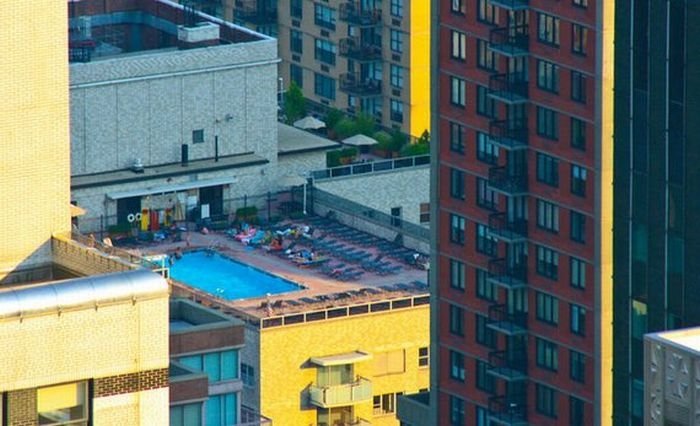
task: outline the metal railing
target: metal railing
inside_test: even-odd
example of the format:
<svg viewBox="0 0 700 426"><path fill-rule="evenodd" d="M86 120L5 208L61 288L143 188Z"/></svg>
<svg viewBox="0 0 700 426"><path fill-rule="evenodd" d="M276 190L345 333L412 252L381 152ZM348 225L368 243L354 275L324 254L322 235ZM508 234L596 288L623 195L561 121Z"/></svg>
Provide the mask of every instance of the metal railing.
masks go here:
<svg viewBox="0 0 700 426"><path fill-rule="evenodd" d="M528 82L522 73L503 73L490 76L489 81L489 95L504 102L511 103L517 103L526 102L528 99Z"/></svg>
<svg viewBox="0 0 700 426"><path fill-rule="evenodd" d="M509 265L509 262L507 258L500 258L489 261L488 269L489 273L489 280L499 285L511 288L522 287L527 285L527 267L525 264Z"/></svg>
<svg viewBox="0 0 700 426"><path fill-rule="evenodd" d="M321 204L331 209L354 216L383 227L400 233L426 243L430 242L430 230L426 227L421 226L401 219L363 205L329 193L314 187L312 193L313 204Z"/></svg>
<svg viewBox="0 0 700 426"><path fill-rule="evenodd" d="M361 26L371 26L380 24L382 21L382 10L379 8L366 8L362 6L360 2L349 2L340 4L339 12L340 20Z"/></svg>
<svg viewBox="0 0 700 426"><path fill-rule="evenodd" d="M488 403L489 411L489 415L495 421L500 424L511 425L522 425L526 424L527 418L527 401L525 395L515 394L517 395L503 395L490 397Z"/></svg>
<svg viewBox="0 0 700 426"><path fill-rule="evenodd" d="M318 386L311 386L309 390L310 398L311 403L319 407L328 408L338 406L348 405L366 401L372 398L372 385L370 380L359 376L354 382L336 385Z"/></svg>
<svg viewBox="0 0 700 426"><path fill-rule="evenodd" d="M525 9L529 7L529 0L490 0L490 3L494 6L496 6L510 10L520 10Z"/></svg>
<svg viewBox="0 0 700 426"><path fill-rule="evenodd" d="M339 84L340 86L340 90L359 96L369 96L380 95L382 92L382 82L383 81L368 77L364 78L358 73L346 73L340 75Z"/></svg>
<svg viewBox="0 0 700 426"><path fill-rule="evenodd" d="M493 188L509 194L514 195L527 192L528 188L528 178L527 174L523 169L519 172L513 172L506 166L497 166L489 169L489 174L488 185Z"/></svg>
<svg viewBox="0 0 700 426"><path fill-rule="evenodd" d="M527 331L527 324L528 314L521 312L509 312L508 306L504 304L497 304L489 307L488 313L489 325L498 330L510 334L523 333Z"/></svg>
<svg viewBox="0 0 700 426"><path fill-rule="evenodd" d="M489 371L494 374L507 380L521 380L527 378L527 359L524 347L521 351L511 351L503 350L490 352L488 357L489 367Z"/></svg>
<svg viewBox="0 0 700 426"><path fill-rule="evenodd" d="M349 38L341 39L339 43L339 49L340 55L354 59L354 60L364 62L380 60L382 59L382 50L381 43L363 40L359 37L351 37Z"/></svg>
<svg viewBox="0 0 700 426"><path fill-rule="evenodd" d="M396 170L412 167L425 166L430 166L430 155L415 156L353 164L329 168L321 170L312 171L311 175L314 180L323 180L333 178Z"/></svg>
<svg viewBox="0 0 700 426"><path fill-rule="evenodd" d="M528 235L528 221L525 219L510 219L505 212L490 213L489 220L489 233L495 236L511 242L526 239Z"/></svg>
<svg viewBox="0 0 700 426"><path fill-rule="evenodd" d="M528 130L526 120L513 121L507 120L494 120L490 122L489 132L491 141L504 148L509 149L526 148L528 144Z"/></svg>
<svg viewBox="0 0 700 426"><path fill-rule="evenodd" d="M529 25L516 25L492 29L489 38L489 47L497 51L502 54L512 56L528 54L529 48Z"/></svg>

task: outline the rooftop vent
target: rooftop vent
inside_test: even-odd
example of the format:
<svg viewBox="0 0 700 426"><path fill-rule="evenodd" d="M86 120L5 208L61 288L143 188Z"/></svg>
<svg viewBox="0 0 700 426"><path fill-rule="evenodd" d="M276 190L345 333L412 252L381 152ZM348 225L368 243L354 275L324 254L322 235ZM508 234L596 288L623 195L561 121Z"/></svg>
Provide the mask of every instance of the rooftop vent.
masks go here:
<svg viewBox="0 0 700 426"><path fill-rule="evenodd" d="M135 173L144 173L144 166L141 159L137 158L138 159L135 159L131 167L131 170Z"/></svg>

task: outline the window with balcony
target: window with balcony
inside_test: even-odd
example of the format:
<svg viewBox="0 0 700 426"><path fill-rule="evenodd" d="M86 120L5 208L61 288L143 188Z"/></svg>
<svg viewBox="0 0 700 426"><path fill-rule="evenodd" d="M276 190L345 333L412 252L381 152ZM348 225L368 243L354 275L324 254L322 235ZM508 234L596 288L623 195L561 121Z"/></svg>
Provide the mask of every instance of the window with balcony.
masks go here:
<svg viewBox="0 0 700 426"><path fill-rule="evenodd" d="M586 123L583 121L572 117L570 121L571 133L571 147L581 150L586 150Z"/></svg>
<svg viewBox="0 0 700 426"><path fill-rule="evenodd" d="M560 33L559 35L560 22L559 18L543 13L538 13L538 40L543 43L555 46L559 46L560 42Z"/></svg>
<svg viewBox="0 0 700 426"><path fill-rule="evenodd" d="M570 239L576 242L585 243L585 239L586 219L585 215L574 211L570 211Z"/></svg>
<svg viewBox="0 0 700 426"><path fill-rule="evenodd" d="M202 402L198 403L194 403L170 406L170 426L202 426Z"/></svg>
<svg viewBox="0 0 700 426"><path fill-rule="evenodd" d="M549 232L555 233L559 233L559 207L552 203L537 198L537 226Z"/></svg>
<svg viewBox="0 0 700 426"><path fill-rule="evenodd" d="M466 81L458 77L450 76L450 97L451 103L455 106L461 107L465 107L466 103Z"/></svg>
<svg viewBox="0 0 700 426"><path fill-rule="evenodd" d="M450 196L456 199L463 200L466 198L465 191L465 173L462 171L454 168L450 168Z"/></svg>
<svg viewBox="0 0 700 426"><path fill-rule="evenodd" d="M575 381L582 383L586 382L585 381L585 354L572 350L570 350L570 378Z"/></svg>
<svg viewBox="0 0 700 426"><path fill-rule="evenodd" d="M570 329L572 333L579 335L585 335L585 327L586 313L586 309L581 306L574 304L570 304Z"/></svg>
<svg viewBox="0 0 700 426"><path fill-rule="evenodd" d="M39 425L74 425L87 426L90 419L88 392L88 386L87 382L76 382L39 388L38 387L36 395L36 406Z"/></svg>
<svg viewBox="0 0 700 426"><path fill-rule="evenodd" d="M460 307L454 305L450 305L449 312L450 318L449 327L450 333L461 336L465 335L464 334L464 310Z"/></svg>
<svg viewBox="0 0 700 426"><path fill-rule="evenodd" d="M450 9L452 13L462 15L466 14L466 0L448 0L450 3Z"/></svg>
<svg viewBox="0 0 700 426"><path fill-rule="evenodd" d="M394 17L400 18L403 17L404 3L403 5L404 0L391 0L390 5L390 14Z"/></svg>
<svg viewBox="0 0 700 426"><path fill-rule="evenodd" d="M489 393L493 393L496 389L495 377L487 373L488 369L488 363L477 359L476 362L476 387L481 390Z"/></svg>
<svg viewBox="0 0 700 426"><path fill-rule="evenodd" d="M461 291L465 291L465 264L459 260L453 259L449 259L450 269L450 287Z"/></svg>
<svg viewBox="0 0 700 426"><path fill-rule="evenodd" d="M477 85L477 114L485 116L491 118L496 118L496 113L495 102L492 98L487 95L489 90L486 86Z"/></svg>
<svg viewBox="0 0 700 426"><path fill-rule="evenodd" d="M494 349L496 348L496 343L497 343L495 331L488 327L487 326L488 321L487 317L479 314L475 314L476 342L489 348Z"/></svg>
<svg viewBox="0 0 700 426"><path fill-rule="evenodd" d="M449 122L450 132L450 151L455 153L464 154L465 150L464 135L465 137L465 130L464 126L453 122Z"/></svg>
<svg viewBox="0 0 700 426"><path fill-rule="evenodd" d="M551 62L543 60L537 60L537 86L541 89L554 93L559 93L559 66Z"/></svg>
<svg viewBox="0 0 700 426"><path fill-rule="evenodd" d="M559 300L555 297L549 294L541 292L537 292L536 297L536 318L541 321L553 325L557 325L559 321Z"/></svg>
<svg viewBox="0 0 700 426"><path fill-rule="evenodd" d="M540 384L536 384L536 408L537 412L549 417L556 418L557 416L558 400L558 392L554 389L548 386Z"/></svg>
<svg viewBox="0 0 700 426"><path fill-rule="evenodd" d="M559 130L558 121L559 117L556 111L546 108L538 106L537 109L537 131L538 135L551 140L558 140L559 136Z"/></svg>
<svg viewBox="0 0 700 426"><path fill-rule="evenodd" d="M462 399L453 395L450 395L450 426L464 426L465 416L465 401Z"/></svg>
<svg viewBox="0 0 700 426"><path fill-rule="evenodd" d="M476 295L478 298L492 302L496 302L498 294L497 293L497 286L488 280L488 272L485 270L476 268L475 271L476 291Z"/></svg>
<svg viewBox="0 0 700 426"><path fill-rule="evenodd" d="M237 423L238 407L238 394L234 393L225 393L227 394L210 395L205 404L206 420L206 425L216 425L220 424L233 425Z"/></svg>
<svg viewBox="0 0 700 426"><path fill-rule="evenodd" d="M303 33L300 31L294 29L290 29L290 51L301 54L303 53Z"/></svg>
<svg viewBox="0 0 700 426"><path fill-rule="evenodd" d="M585 197L586 193L587 170L579 165L573 164L571 166L571 193L578 196Z"/></svg>
<svg viewBox="0 0 700 426"><path fill-rule="evenodd" d="M586 103L586 76L581 72L571 70L571 99L577 102Z"/></svg>
<svg viewBox="0 0 700 426"><path fill-rule="evenodd" d="M572 257L570 259L570 285L575 288L580 289L585 289L586 285L586 263L579 259Z"/></svg>
<svg viewBox="0 0 700 426"><path fill-rule="evenodd" d="M553 371L558 371L558 345L550 341L540 338L536 338L536 364L542 368Z"/></svg>
<svg viewBox="0 0 700 426"><path fill-rule="evenodd" d="M212 352L190 355L178 358L179 362L189 367L207 374L210 383L214 383L218 382L231 380L239 378L239 358L238 350L228 350L224 351Z"/></svg>
<svg viewBox="0 0 700 426"><path fill-rule="evenodd" d="M477 47L476 51L477 55L477 65L478 67L488 71L495 72L497 71L497 57L495 52L488 48L488 41L479 39L477 39Z"/></svg>
<svg viewBox="0 0 700 426"><path fill-rule="evenodd" d="M402 32L398 30L392 29L390 31L390 48L392 52L399 53L403 53L403 40L404 36Z"/></svg>
<svg viewBox="0 0 700 426"><path fill-rule="evenodd" d="M303 88L303 68L295 64L290 64L290 78L299 88Z"/></svg>
<svg viewBox="0 0 700 426"><path fill-rule="evenodd" d="M314 13L315 25L332 30L336 30L336 10L322 4L316 3L314 5Z"/></svg>
<svg viewBox="0 0 700 426"><path fill-rule="evenodd" d="M304 0L290 0L290 13L291 17L301 19L303 16L303 12L302 1Z"/></svg>
<svg viewBox="0 0 700 426"><path fill-rule="evenodd" d="M466 59L466 34L462 32L453 30L451 32L451 58L463 61Z"/></svg>
<svg viewBox="0 0 700 426"><path fill-rule="evenodd" d="M559 183L559 160L543 153L537 153L536 160L537 160L536 164L537 180L550 186L558 187Z"/></svg>
<svg viewBox="0 0 700 426"><path fill-rule="evenodd" d="M497 253L497 242L488 232L488 227L481 224L476 224L476 248L477 252L494 257Z"/></svg>
<svg viewBox="0 0 700 426"><path fill-rule="evenodd" d="M420 347L418 350L418 364L419 368L425 367L429 367L430 362L429 359L429 347Z"/></svg>
<svg viewBox="0 0 700 426"><path fill-rule="evenodd" d="M335 65L336 61L336 56L337 50L336 45L327 40L323 39L315 39L315 48L314 55L315 59L321 62L331 65Z"/></svg>
<svg viewBox="0 0 700 426"><path fill-rule="evenodd" d="M450 214L450 241L457 244L463 245L465 240L465 227L466 223L465 218L455 214Z"/></svg>
<svg viewBox="0 0 700 426"><path fill-rule="evenodd" d="M477 17L478 21L490 25L496 25L498 22L499 11L498 7L493 6L489 0L478 0Z"/></svg>
<svg viewBox="0 0 700 426"><path fill-rule="evenodd" d="M392 64L390 66L390 82L393 87L400 89L404 88L404 68L398 65Z"/></svg>
<svg viewBox="0 0 700 426"><path fill-rule="evenodd" d="M318 73L314 73L314 93L318 96L320 96L331 100L335 100L336 94L336 87L335 80L327 76Z"/></svg>
<svg viewBox="0 0 700 426"><path fill-rule="evenodd" d="M498 161L499 153L499 147L491 142L489 136L485 133L477 132L477 159L485 163L492 165L496 165Z"/></svg>
<svg viewBox="0 0 700 426"><path fill-rule="evenodd" d="M573 23L572 26L572 44L571 49L573 53L586 56L587 52L587 41L588 29L581 25Z"/></svg>
<svg viewBox="0 0 700 426"><path fill-rule="evenodd" d="M450 360L450 377L458 381L465 382L465 377L464 356L463 354L453 350L449 350Z"/></svg>
<svg viewBox="0 0 700 426"><path fill-rule="evenodd" d="M486 179L480 178L477 177L477 205L486 209L491 210L497 210L499 201L498 193L490 188Z"/></svg>
<svg viewBox="0 0 700 426"><path fill-rule="evenodd" d="M537 246L536 253L537 251L537 273L542 276L555 280L558 280L558 264L559 254L553 250L543 246Z"/></svg>

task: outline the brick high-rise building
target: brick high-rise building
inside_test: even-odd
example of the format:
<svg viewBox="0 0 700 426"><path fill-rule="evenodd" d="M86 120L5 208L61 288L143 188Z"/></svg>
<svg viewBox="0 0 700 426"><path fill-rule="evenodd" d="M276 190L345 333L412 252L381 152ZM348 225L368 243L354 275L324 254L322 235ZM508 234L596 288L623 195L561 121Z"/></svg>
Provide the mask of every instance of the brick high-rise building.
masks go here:
<svg viewBox="0 0 700 426"><path fill-rule="evenodd" d="M434 425L589 425L610 424L612 383L612 103L614 3L591 0L444 0L434 3L434 53L436 101L433 123L435 172L434 181L436 211L433 280L434 290L434 376L431 405Z"/></svg>

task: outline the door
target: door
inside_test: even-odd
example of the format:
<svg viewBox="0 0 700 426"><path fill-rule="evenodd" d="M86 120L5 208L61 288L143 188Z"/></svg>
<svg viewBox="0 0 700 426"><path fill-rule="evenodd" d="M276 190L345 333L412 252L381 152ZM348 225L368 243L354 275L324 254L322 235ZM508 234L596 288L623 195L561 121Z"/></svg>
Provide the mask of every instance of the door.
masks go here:
<svg viewBox="0 0 700 426"><path fill-rule="evenodd" d="M216 217L223 213L223 185L216 185L218 186L205 187L199 189L199 197L200 205L208 204L210 216Z"/></svg>
<svg viewBox="0 0 700 426"><path fill-rule="evenodd" d="M129 224L129 215L135 215L141 212L141 197L128 197L130 198L117 199L117 224L121 225L125 224Z"/></svg>

